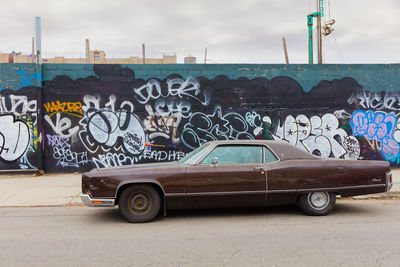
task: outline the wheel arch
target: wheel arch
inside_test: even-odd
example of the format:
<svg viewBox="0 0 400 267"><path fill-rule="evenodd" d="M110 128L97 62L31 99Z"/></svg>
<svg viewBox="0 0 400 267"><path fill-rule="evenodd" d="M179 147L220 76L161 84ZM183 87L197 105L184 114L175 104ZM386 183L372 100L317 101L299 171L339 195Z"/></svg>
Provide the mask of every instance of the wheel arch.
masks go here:
<svg viewBox="0 0 400 267"><path fill-rule="evenodd" d="M121 195L122 192L127 188L133 185L149 185L156 189L160 197L161 203L161 209L163 209L164 213L165 216L166 214L166 208L165 197L165 193L161 185L154 181L131 181L120 185L117 190L115 198L115 205L118 205L119 203L119 199Z"/></svg>

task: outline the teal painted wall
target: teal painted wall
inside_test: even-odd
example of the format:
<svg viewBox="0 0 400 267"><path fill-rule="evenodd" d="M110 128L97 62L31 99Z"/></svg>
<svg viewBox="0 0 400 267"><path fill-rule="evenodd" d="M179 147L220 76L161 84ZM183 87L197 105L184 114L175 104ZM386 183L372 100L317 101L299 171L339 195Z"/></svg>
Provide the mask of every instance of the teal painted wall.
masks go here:
<svg viewBox="0 0 400 267"><path fill-rule="evenodd" d="M368 91L400 91L400 64L326 64L322 65L294 64L289 65L279 64L186 64L152 65L148 64L146 65L120 65L134 70L136 79L142 79L147 80L151 78L156 78L163 79L173 74L179 74L183 77L198 77L202 76L211 79L219 75L225 75L231 79L236 79L242 77L250 79L258 77L263 77L269 79L279 76L287 76L296 80L302 87L305 92L308 92L322 80L329 80L340 79L344 77L352 77ZM75 79L95 75L92 64L83 65L77 64L43 64L43 75L45 80L51 80L58 75L65 75Z"/></svg>
<svg viewBox="0 0 400 267"><path fill-rule="evenodd" d="M41 87L42 83L42 66L35 64L18 64L0 63L0 91L8 89L14 91L18 90L23 87L32 86Z"/></svg>

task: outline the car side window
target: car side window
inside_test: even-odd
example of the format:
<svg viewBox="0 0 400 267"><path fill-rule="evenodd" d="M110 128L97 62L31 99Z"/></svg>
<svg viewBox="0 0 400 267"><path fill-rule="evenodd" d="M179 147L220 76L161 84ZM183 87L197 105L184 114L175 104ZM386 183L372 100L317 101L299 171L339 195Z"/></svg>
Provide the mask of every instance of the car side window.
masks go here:
<svg viewBox="0 0 400 267"><path fill-rule="evenodd" d="M269 148L265 147L264 148L264 162L267 163L278 161L277 157L271 152Z"/></svg>
<svg viewBox="0 0 400 267"><path fill-rule="evenodd" d="M211 164L214 158L218 158L218 164L243 164L262 163L262 146L240 145L234 145L236 146L228 145L220 145L215 148L199 163L203 165L207 164Z"/></svg>

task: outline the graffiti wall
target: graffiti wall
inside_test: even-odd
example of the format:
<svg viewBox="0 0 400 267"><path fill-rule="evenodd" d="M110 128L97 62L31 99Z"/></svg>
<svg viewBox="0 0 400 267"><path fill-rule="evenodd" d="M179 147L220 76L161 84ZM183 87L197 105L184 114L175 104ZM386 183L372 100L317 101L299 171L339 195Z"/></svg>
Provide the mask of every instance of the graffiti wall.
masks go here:
<svg viewBox="0 0 400 267"><path fill-rule="evenodd" d="M41 69L36 69L37 65L27 64L23 66L16 65L13 69L7 71L1 68L0 86L0 170L38 169L42 169L41 142L42 141L40 110L39 112L41 93Z"/></svg>
<svg viewBox="0 0 400 267"><path fill-rule="evenodd" d="M1 90L8 104L7 109L0 107L0 120L1 168L9 167L18 168L40 166L34 159L42 158L42 168L47 172L76 172L141 163L177 160L203 143L212 140L255 139L283 140L311 153L321 156L348 159L370 159L387 160L395 167L400 166L400 125L398 121L400 106L400 65L375 65L371 66L353 65L324 65L318 66L298 65L72 65L44 64L41 75L33 73L19 74L22 78L19 88ZM40 87L33 86L30 81L40 82ZM36 152L39 156L30 158Z"/></svg>

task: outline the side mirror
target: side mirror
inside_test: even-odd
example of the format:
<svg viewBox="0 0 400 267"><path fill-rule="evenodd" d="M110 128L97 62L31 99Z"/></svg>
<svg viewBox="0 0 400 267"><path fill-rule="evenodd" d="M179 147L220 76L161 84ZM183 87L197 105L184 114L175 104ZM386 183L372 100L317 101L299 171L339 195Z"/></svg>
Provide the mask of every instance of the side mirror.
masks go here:
<svg viewBox="0 0 400 267"><path fill-rule="evenodd" d="M216 157L215 156L212 160L211 164L214 166L217 166L218 164L218 158Z"/></svg>

